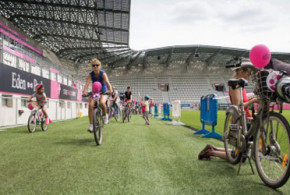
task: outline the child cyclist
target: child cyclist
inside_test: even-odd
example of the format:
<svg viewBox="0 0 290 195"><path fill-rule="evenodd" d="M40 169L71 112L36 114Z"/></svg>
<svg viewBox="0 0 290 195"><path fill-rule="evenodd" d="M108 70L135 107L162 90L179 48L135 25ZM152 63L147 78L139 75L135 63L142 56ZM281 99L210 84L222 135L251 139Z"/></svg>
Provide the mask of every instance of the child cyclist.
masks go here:
<svg viewBox="0 0 290 195"><path fill-rule="evenodd" d="M101 63L98 59L94 58L91 63L92 69L92 70L87 77L86 83L83 92L84 95L87 95L87 92L89 84L97 81L101 83L102 85L101 91L102 93L109 92L107 93L112 93L112 88L106 73L104 72L106 71L101 70ZM89 107L88 111L90 124L88 129L89 133L93 131L93 113L95 104L95 100L91 97L89 99ZM104 125L108 123L108 115L106 105L106 100L107 102L109 96L107 95L101 95L100 101L100 105L105 115Z"/></svg>
<svg viewBox="0 0 290 195"><path fill-rule="evenodd" d="M35 89L35 93L28 98L28 101L32 101L31 100L34 96L36 99L35 103L34 101L33 103L34 107L37 107L41 109L46 119L46 124L51 123L51 120L50 120L46 111L47 107L46 105L47 103L47 98L45 93L44 92L44 86L41 82L40 84L36 85Z"/></svg>
<svg viewBox="0 0 290 195"><path fill-rule="evenodd" d="M144 103L145 111L143 115L143 119L144 118L146 123L144 124L149 125L150 125L149 120L149 102L150 96L149 95L145 95L145 102Z"/></svg>

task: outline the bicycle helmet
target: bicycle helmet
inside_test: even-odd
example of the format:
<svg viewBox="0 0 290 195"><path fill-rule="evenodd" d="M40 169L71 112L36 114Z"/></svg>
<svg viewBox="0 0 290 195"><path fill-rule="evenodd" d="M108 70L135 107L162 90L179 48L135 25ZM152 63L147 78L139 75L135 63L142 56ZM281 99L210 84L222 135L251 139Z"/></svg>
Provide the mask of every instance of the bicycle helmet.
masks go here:
<svg viewBox="0 0 290 195"><path fill-rule="evenodd" d="M279 80L275 90L278 96L281 100L285 102L290 103L290 77L285 76L283 77Z"/></svg>
<svg viewBox="0 0 290 195"><path fill-rule="evenodd" d="M35 91L38 92L38 91L42 86L43 88L43 84L41 83L37 84L35 87Z"/></svg>
<svg viewBox="0 0 290 195"><path fill-rule="evenodd" d="M150 96L149 95L145 95L145 98L150 99Z"/></svg>

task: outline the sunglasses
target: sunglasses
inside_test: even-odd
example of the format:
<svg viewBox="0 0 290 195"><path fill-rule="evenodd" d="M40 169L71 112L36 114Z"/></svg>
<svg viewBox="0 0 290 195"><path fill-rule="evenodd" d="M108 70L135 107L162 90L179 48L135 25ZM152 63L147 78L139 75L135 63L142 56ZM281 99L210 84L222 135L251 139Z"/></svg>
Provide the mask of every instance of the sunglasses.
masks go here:
<svg viewBox="0 0 290 195"><path fill-rule="evenodd" d="M99 64L92 64L92 67L99 66L101 65Z"/></svg>

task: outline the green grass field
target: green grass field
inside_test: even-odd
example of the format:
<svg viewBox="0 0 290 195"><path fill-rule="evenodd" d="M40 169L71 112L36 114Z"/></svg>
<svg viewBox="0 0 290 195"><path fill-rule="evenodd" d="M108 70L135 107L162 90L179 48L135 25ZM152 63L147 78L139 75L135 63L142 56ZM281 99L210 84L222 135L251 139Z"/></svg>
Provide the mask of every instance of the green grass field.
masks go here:
<svg viewBox="0 0 290 195"><path fill-rule="evenodd" d="M151 119L151 126L144 126L144 120L139 116L134 116L131 123L122 123L112 122L105 126L103 144L97 148L92 135L86 131L88 124L88 118L77 119L51 124L47 132L42 132L39 128L34 134L29 134L26 127L20 127L0 132L0 194L213 194L290 194L290 182L277 190L273 190L265 186L255 171L255 175L251 174L250 166L246 163L241 169L241 174L237 176L238 167L234 166L223 160L215 159L208 161L198 161L197 156L208 142L222 147L224 143L211 139L204 139L199 136L193 135L193 130L180 126L173 126L158 119ZM196 128L200 128L198 112L190 112L184 111L181 120Z"/></svg>

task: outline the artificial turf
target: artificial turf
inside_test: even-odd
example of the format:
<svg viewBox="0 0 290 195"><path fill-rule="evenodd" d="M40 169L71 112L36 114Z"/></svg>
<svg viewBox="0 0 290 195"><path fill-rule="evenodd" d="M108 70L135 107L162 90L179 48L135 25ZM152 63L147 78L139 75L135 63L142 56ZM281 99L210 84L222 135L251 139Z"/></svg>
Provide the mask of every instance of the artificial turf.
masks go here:
<svg viewBox="0 0 290 195"><path fill-rule="evenodd" d="M215 159L208 161L198 161L197 156L207 143L211 143L217 146L223 146L222 142L211 139L204 139L199 136L193 135L193 130L180 126L174 126L155 118L150 118L152 124L147 127L141 116L133 116L132 121L124 124L113 121L104 127L103 145L96 146L92 134L87 133L88 118L76 119L51 124L47 132L43 132L38 128L35 133L30 134L25 126L0 132L0 194L213 194L290 194L290 182L277 190L273 190L265 186L256 172L252 176L249 164L242 165L241 174L237 175L238 166L234 166L223 160ZM184 111L182 118L186 118Z"/></svg>

